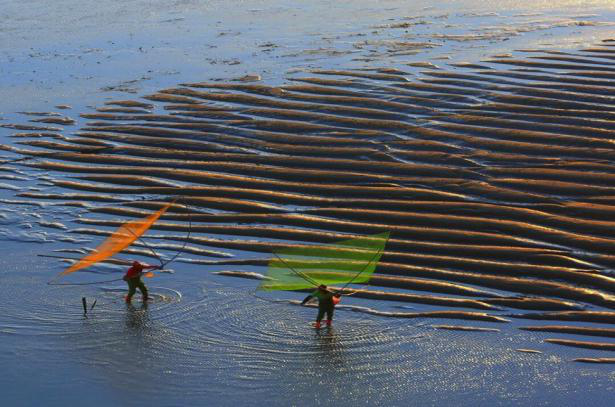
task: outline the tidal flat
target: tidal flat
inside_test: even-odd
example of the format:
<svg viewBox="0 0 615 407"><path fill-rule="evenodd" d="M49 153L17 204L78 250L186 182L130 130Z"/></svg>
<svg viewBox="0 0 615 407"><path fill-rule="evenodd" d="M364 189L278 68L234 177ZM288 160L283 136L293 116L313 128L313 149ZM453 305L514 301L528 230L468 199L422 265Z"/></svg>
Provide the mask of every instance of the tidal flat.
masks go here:
<svg viewBox="0 0 615 407"><path fill-rule="evenodd" d="M203 2L193 1L118 3L68 0L37 7L10 0L2 12L3 63L0 67L0 236L2 240L0 360L8 372L1 387L8 405L181 405L185 404L240 405L610 405L615 384L615 264L613 232L615 207L615 98L615 11L611 2L439 2L364 1L291 3L280 1ZM370 282L350 286L337 309L333 328L316 330L310 325L316 309L298 306L305 292L259 291L273 252L304 249L381 232L391 234ZM142 218L179 197L142 238L115 258L58 280L64 285L46 284L126 221ZM149 304L124 304L125 282L117 281L133 258L154 264L172 259L166 270L147 282L153 297ZM91 309L83 315L82 297Z"/></svg>

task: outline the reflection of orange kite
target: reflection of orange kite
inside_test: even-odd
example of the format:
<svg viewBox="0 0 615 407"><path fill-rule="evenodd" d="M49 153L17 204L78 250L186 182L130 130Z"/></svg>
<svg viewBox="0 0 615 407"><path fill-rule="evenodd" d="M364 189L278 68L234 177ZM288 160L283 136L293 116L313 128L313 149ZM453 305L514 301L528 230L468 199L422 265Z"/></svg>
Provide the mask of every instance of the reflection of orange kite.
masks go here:
<svg viewBox="0 0 615 407"><path fill-rule="evenodd" d="M76 263L61 273L60 275L66 275L83 268L88 267L98 262L108 258L121 251L130 245L142 235L151 227L153 223L157 221L173 203L172 201L161 208L161 209L143 219L127 222L123 224L115 231L101 244L89 254L84 257Z"/></svg>

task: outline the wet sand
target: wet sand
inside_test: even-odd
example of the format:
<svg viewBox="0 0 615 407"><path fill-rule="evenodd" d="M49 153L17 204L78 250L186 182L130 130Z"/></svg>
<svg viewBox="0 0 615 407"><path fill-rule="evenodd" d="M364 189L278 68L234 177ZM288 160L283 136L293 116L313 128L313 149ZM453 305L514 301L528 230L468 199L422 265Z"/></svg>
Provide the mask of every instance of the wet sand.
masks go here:
<svg viewBox="0 0 615 407"><path fill-rule="evenodd" d="M0 122L10 139L3 143L2 188L14 195L5 204L62 211L63 216L38 218L34 228L54 230L65 248L52 253L60 268L82 254L126 219L143 217L173 197L181 198L147 234L147 245L137 243L123 254L157 261L151 247L168 258L180 253L175 266L206 274L215 270L216 284L233 286L245 278L240 301L217 304L213 297L227 289L217 288L198 306L231 313L231 333L206 333L201 325L188 327L199 346L182 337L169 343L215 361L214 351L200 352L201 347L228 342L242 350L244 340L266 355L268 345L285 340L261 327L246 331L239 313L249 307L252 321L277 317L264 306L283 303L285 319L294 320L298 301L285 292L263 299L246 295L264 276L272 251L320 245L389 230L392 236L370 283L348 288L349 299L340 305L339 312L383 320L396 332L369 335L369 327L349 328L339 341L361 353L377 339L391 345L408 340L409 331L428 323L429 332L442 331L472 353L479 342L483 353L503 354L497 342L512 335L523 335L523 343L514 342L505 370L525 356L547 363L556 353L572 365L612 363L615 292L613 218L615 211L613 136L615 73L615 48L609 36L587 46L514 49L462 63L448 47L452 43L513 40L521 33L569 27L607 27L599 18L545 18L491 28L479 22L475 33L434 32L449 16L409 17L347 34L353 49L340 45L291 51L267 43L261 48L275 56L300 59L302 67L272 76L236 72L235 78L168 79L157 89L128 81L104 88L115 96L90 107L74 109L55 99L53 111L23 110ZM168 304L180 302L182 293L162 291L153 307L169 325L181 325L202 312L190 304L174 312ZM283 360L246 354L248 390L258 378ZM341 58L336 67L311 67L307 59ZM116 312L112 300L122 289L105 290L105 311ZM404 40L397 31L417 26L428 31ZM11 238L45 242L49 237L17 234ZM498 16L475 14L455 17L485 21ZM24 189L16 185L31 176L37 185ZM233 70L239 60L220 58L219 62ZM390 351L388 344L373 354L380 357ZM123 264L121 260L103 265L103 270ZM350 358L349 364L377 374ZM304 335L299 327L292 326L292 335ZM216 317L217 323L225 327L226 317ZM91 279L107 271L84 274ZM424 61L406 58L424 54Z"/></svg>

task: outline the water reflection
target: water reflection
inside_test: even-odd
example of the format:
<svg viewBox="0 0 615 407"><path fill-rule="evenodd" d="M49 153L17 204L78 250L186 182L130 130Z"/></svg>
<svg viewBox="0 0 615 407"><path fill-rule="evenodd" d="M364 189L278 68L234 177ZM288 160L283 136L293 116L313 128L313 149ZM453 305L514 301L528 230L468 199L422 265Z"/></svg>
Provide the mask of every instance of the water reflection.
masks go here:
<svg viewBox="0 0 615 407"><path fill-rule="evenodd" d="M148 302L143 302L137 309L134 305L130 303L126 303L125 325L129 331L137 334L141 334L149 329L150 317L148 310Z"/></svg>
<svg viewBox="0 0 615 407"><path fill-rule="evenodd" d="M328 327L323 329L317 330L315 334L317 355L322 364L322 368L326 370L332 370L339 369L345 366L346 362L345 353L345 349L340 337L333 327Z"/></svg>

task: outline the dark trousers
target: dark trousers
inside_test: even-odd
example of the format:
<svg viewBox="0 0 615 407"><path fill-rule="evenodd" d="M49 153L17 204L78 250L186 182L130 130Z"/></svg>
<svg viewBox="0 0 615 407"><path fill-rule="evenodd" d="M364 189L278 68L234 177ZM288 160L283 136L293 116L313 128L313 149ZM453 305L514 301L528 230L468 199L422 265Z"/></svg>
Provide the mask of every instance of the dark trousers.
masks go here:
<svg viewBox="0 0 615 407"><path fill-rule="evenodd" d="M325 304L319 305L319 309L316 321L320 322L323 318L326 312L327 316L327 320L332 320L333 318L334 308L334 304L330 303L332 304Z"/></svg>
<svg viewBox="0 0 615 407"><path fill-rule="evenodd" d="M142 294L143 298L148 298L148 291L141 279L139 278L128 279L127 281L129 289L128 296L129 300L136 293L136 289L139 288L139 289Z"/></svg>

